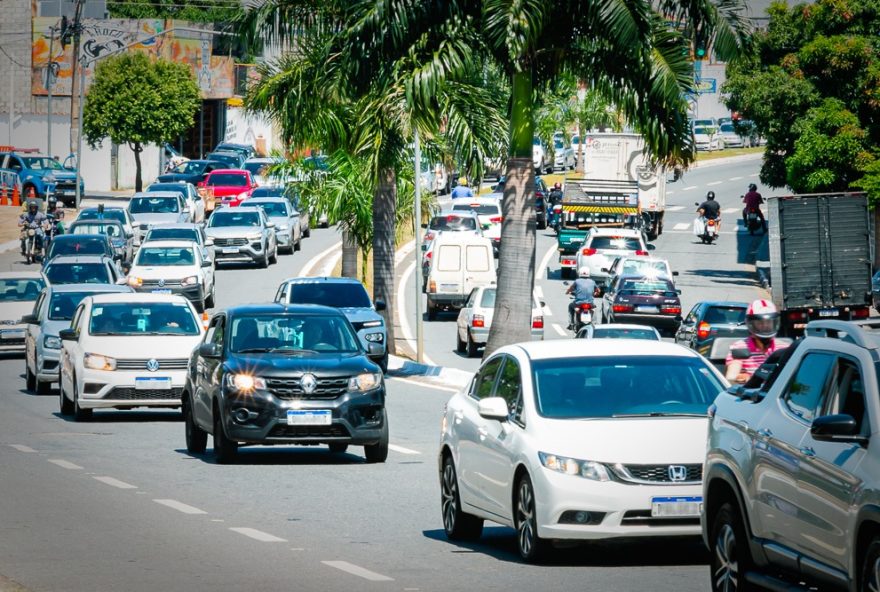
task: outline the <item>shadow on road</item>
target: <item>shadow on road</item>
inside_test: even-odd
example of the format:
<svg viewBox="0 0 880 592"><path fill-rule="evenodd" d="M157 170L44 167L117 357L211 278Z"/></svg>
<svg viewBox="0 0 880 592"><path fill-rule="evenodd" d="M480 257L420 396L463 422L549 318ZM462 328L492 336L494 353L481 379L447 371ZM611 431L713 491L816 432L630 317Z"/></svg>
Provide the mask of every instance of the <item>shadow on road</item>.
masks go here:
<svg viewBox="0 0 880 592"><path fill-rule="evenodd" d="M541 564L552 566L638 567L659 566L691 566L708 564L709 555L700 537L643 540L631 539L618 541L581 543L574 546L555 548ZM427 538L447 543L452 547L452 553L481 553L501 561L522 564L516 545L516 534L513 529L499 526L484 528L482 537L477 542L452 542L447 539L444 531L440 529L423 531L423 535Z"/></svg>
<svg viewBox="0 0 880 592"><path fill-rule="evenodd" d="M68 417L60 414L60 412L53 412L54 416L70 423L84 424L89 423L102 424L106 425L116 423L144 423L151 422L155 423L164 422L182 423L183 416L180 411L174 410L147 410L139 411L133 410L97 409L93 411L92 417L86 420L77 422L72 417ZM181 428L181 436L183 431Z"/></svg>
<svg viewBox="0 0 880 592"><path fill-rule="evenodd" d="M367 465L366 460L360 454L364 449L360 446L352 446L349 452L343 453L331 453L326 446L315 446L311 447L297 446L286 446L282 447L240 447L234 465L274 466L347 465ZM191 454L184 448L174 450L180 455L201 461L207 464L217 464L211 447L203 454Z"/></svg>
<svg viewBox="0 0 880 592"><path fill-rule="evenodd" d="M758 279L754 271L746 270L718 269L689 269L685 273L691 276L708 279L711 283L722 284L727 284L743 286L755 286L759 285Z"/></svg>
<svg viewBox="0 0 880 592"><path fill-rule="evenodd" d="M737 263L744 264L754 264L758 261L765 261L769 260L768 242L766 234L759 234L751 235L745 232L738 232L736 236L737 242ZM742 229L741 220L738 223L738 228Z"/></svg>

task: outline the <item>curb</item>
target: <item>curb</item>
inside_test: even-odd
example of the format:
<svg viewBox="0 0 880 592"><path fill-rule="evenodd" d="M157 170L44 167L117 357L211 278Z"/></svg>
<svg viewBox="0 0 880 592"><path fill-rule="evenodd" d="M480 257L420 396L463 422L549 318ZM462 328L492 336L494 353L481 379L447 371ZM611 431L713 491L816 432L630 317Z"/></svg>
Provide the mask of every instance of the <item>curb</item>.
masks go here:
<svg viewBox="0 0 880 592"><path fill-rule="evenodd" d="M763 157L763 152L754 153L701 161L697 161L688 168L691 169L703 168L717 166L733 163L755 160L761 160Z"/></svg>
<svg viewBox="0 0 880 592"><path fill-rule="evenodd" d="M465 388L473 376L472 372L449 367L421 364L392 354L389 358L389 362L387 375L390 377L411 379L423 382L428 386L433 385L457 389Z"/></svg>

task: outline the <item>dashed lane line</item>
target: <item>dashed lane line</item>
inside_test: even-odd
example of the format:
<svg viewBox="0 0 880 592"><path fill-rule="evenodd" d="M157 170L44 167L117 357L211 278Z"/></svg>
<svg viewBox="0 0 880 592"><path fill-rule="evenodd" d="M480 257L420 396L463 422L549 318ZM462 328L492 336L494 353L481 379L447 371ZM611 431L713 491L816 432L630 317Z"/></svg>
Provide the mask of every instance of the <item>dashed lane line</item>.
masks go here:
<svg viewBox="0 0 880 592"><path fill-rule="evenodd" d="M722 181L714 181L716 182L711 182L707 183L707 186L714 186L719 185L723 183Z"/></svg>
<svg viewBox="0 0 880 592"><path fill-rule="evenodd" d="M412 449L407 448L393 444L389 444L389 449L396 452L407 455L417 455L421 454L420 452Z"/></svg>
<svg viewBox="0 0 880 592"><path fill-rule="evenodd" d="M362 578L371 581L393 581L393 578L374 572L362 567L343 561L322 561L323 564Z"/></svg>
<svg viewBox="0 0 880 592"><path fill-rule="evenodd" d="M757 173L752 173L754 174L750 174L749 177L757 177L760 175Z"/></svg>
<svg viewBox="0 0 880 592"><path fill-rule="evenodd" d="M152 499L155 503L174 509L182 513L192 515L203 514L207 514L207 512L195 507L183 503L172 499Z"/></svg>
<svg viewBox="0 0 880 592"><path fill-rule="evenodd" d="M231 527L229 530L243 535L255 540L262 542L287 542L286 540L253 528L241 527Z"/></svg>
<svg viewBox="0 0 880 592"><path fill-rule="evenodd" d="M28 446L19 444L10 444L10 448L11 447L21 452L28 453L33 453L37 452L36 450Z"/></svg>
<svg viewBox="0 0 880 592"><path fill-rule="evenodd" d="M740 210L737 208L726 208L722 210L722 213L727 214L738 212Z"/></svg>
<svg viewBox="0 0 880 592"><path fill-rule="evenodd" d="M553 323L552 325L554 329L559 335L563 337L567 337L568 335L566 331L562 328L562 326L556 323Z"/></svg>
<svg viewBox="0 0 880 592"><path fill-rule="evenodd" d="M673 230L679 231L684 230L686 230L691 226L690 223L679 223L674 225Z"/></svg>
<svg viewBox="0 0 880 592"><path fill-rule="evenodd" d="M677 205L679 206L669 206L665 209L668 211L680 211L685 209L685 206Z"/></svg>
<svg viewBox="0 0 880 592"><path fill-rule="evenodd" d="M699 187L697 186L690 186L683 188L682 191L687 191L691 190L696 189Z"/></svg>
<svg viewBox="0 0 880 592"><path fill-rule="evenodd" d="M744 177L738 176L733 177L729 178L729 181L737 181L742 179Z"/></svg>
<svg viewBox="0 0 880 592"><path fill-rule="evenodd" d="M48 459L48 463L49 462L63 468L70 470L82 470L82 467L71 462L61 459Z"/></svg>
<svg viewBox="0 0 880 592"><path fill-rule="evenodd" d="M105 476L95 476L92 478L107 485L109 485L121 489L136 489L137 486L129 484L111 477Z"/></svg>
<svg viewBox="0 0 880 592"><path fill-rule="evenodd" d="M675 191L667 191L666 193L667 195L671 195L675 193Z"/></svg>

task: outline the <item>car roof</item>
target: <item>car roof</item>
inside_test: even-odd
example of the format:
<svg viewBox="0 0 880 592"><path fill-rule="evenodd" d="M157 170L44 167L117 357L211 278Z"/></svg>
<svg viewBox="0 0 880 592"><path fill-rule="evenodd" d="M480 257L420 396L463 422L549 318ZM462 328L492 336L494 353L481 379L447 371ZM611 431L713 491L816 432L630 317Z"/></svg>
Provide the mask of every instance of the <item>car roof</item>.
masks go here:
<svg viewBox="0 0 880 592"><path fill-rule="evenodd" d="M194 241L174 239L175 240L155 240L149 242L151 248L160 248L164 247L171 248L194 248L195 243Z"/></svg>
<svg viewBox="0 0 880 592"><path fill-rule="evenodd" d="M75 226L90 226L107 224L108 225L113 225L124 226L123 222L115 218L98 219L92 218L87 219L76 219L70 224L69 229ZM58 238L67 235L60 235Z"/></svg>
<svg viewBox="0 0 880 592"><path fill-rule="evenodd" d="M444 210L437 214L432 216L432 220L435 218L443 218L449 216L453 216L471 218L476 218L479 216L471 210L459 210L455 211L450 209L451 210Z"/></svg>
<svg viewBox="0 0 880 592"><path fill-rule="evenodd" d="M639 273L628 273L626 274L622 274L618 276L620 282L628 280L647 280L656 281L660 280L665 281L672 283L672 279L665 275L660 275L652 276Z"/></svg>
<svg viewBox="0 0 880 592"><path fill-rule="evenodd" d="M656 329L647 325L621 323L604 323L604 324L593 326L594 331L605 329L615 329L638 330L643 330L651 332L656 332Z"/></svg>
<svg viewBox="0 0 880 592"><path fill-rule="evenodd" d="M55 292L80 292L85 291L107 293L135 293L128 285L108 284L82 283L73 283L67 284L49 285L46 289Z"/></svg>
<svg viewBox="0 0 880 592"><path fill-rule="evenodd" d="M181 229L194 230L198 230L200 225L195 223L171 223L167 224L162 224L158 226L153 226L148 230L148 234L156 230L173 229L177 230Z"/></svg>
<svg viewBox="0 0 880 592"><path fill-rule="evenodd" d="M179 193L175 191L160 191L148 192L139 192L132 195L132 199L137 198L174 198L179 197Z"/></svg>
<svg viewBox="0 0 880 592"><path fill-rule="evenodd" d="M250 157L245 160L245 163L266 163L279 162L283 162L283 158L277 157Z"/></svg>
<svg viewBox="0 0 880 592"><path fill-rule="evenodd" d="M38 279L42 277L39 271L9 271L7 272L0 272L0 279Z"/></svg>
<svg viewBox="0 0 880 592"><path fill-rule="evenodd" d="M105 205L103 210L105 211L112 210L125 211L125 207L121 205ZM95 206L85 207L80 210L79 215L85 212L91 212L95 211L95 212L99 210L99 208Z"/></svg>
<svg viewBox="0 0 880 592"><path fill-rule="evenodd" d="M525 342L502 348L502 352L509 348L522 350L531 360L589 357L648 356L667 356L700 358L699 354L694 351L680 345L661 341L613 339L598 341L583 339L571 340L562 339L536 342Z"/></svg>
<svg viewBox="0 0 880 592"><path fill-rule="evenodd" d="M263 304L247 304L230 307L224 311L231 317L240 315L259 314L292 314L315 313L344 317L343 313L337 308L313 304L296 304L267 303Z"/></svg>
<svg viewBox="0 0 880 592"><path fill-rule="evenodd" d="M237 169L228 168L226 169L216 169L212 171L208 175L219 174L249 174L246 169Z"/></svg>
<svg viewBox="0 0 880 592"><path fill-rule="evenodd" d="M697 303L697 305L714 306L722 306L743 308L747 308L750 304L749 302L735 301L722 301L701 301Z"/></svg>
<svg viewBox="0 0 880 592"><path fill-rule="evenodd" d="M52 243L60 242L71 242L84 239L89 239L103 241L110 238L105 234L97 233L73 234L67 233L69 234L59 235L53 238ZM95 221L83 220L81 225L86 225L94 222ZM72 223L68 230L73 227ZM113 222L120 223L113 219Z"/></svg>
<svg viewBox="0 0 880 592"><path fill-rule="evenodd" d="M641 237L641 231L635 229L625 228L603 228L598 227L590 229L591 236L614 236L637 237Z"/></svg>
<svg viewBox="0 0 880 592"><path fill-rule="evenodd" d="M102 263L110 260L109 256L103 255L60 255L50 260L49 265L54 265L68 263L72 264L83 263Z"/></svg>
<svg viewBox="0 0 880 592"><path fill-rule="evenodd" d="M320 283L343 284L354 284L363 286L361 281L354 278L342 277L337 277L321 276L319 277L295 277L284 280L283 284L306 283Z"/></svg>
<svg viewBox="0 0 880 592"><path fill-rule="evenodd" d="M183 296L172 294L161 294L138 292L131 292L129 293L107 293L91 296L93 303L97 304L112 303L124 303L128 302L137 303L162 302L188 302Z"/></svg>
<svg viewBox="0 0 880 592"><path fill-rule="evenodd" d="M247 204L265 203L290 203L287 199L283 197L273 196L266 196L253 198L248 199Z"/></svg>

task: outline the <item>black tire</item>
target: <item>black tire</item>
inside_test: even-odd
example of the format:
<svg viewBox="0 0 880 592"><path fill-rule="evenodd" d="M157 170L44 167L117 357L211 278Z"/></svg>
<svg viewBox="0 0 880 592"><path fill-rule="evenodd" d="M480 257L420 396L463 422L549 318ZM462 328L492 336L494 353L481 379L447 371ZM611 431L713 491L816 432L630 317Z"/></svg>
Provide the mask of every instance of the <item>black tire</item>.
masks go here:
<svg viewBox="0 0 880 592"><path fill-rule="evenodd" d="M461 340L458 328L456 328L456 351L459 353L465 353L466 349L466 345L465 341Z"/></svg>
<svg viewBox="0 0 880 592"><path fill-rule="evenodd" d="M277 262L278 249L276 244L276 246L271 256L269 256L269 263L272 264L276 264Z"/></svg>
<svg viewBox="0 0 880 592"><path fill-rule="evenodd" d="M207 308L215 308L215 288L212 287L212 291L204 301L203 312Z"/></svg>
<svg viewBox="0 0 880 592"><path fill-rule="evenodd" d="M73 383L73 415L74 421L81 422L90 420L93 414L92 409L84 409L79 406L78 399L78 391L75 376L72 381Z"/></svg>
<svg viewBox="0 0 880 592"><path fill-rule="evenodd" d="M517 547L522 559L530 563L538 562L546 552L550 542L538 537L537 526L535 495L533 486L527 474L523 474L517 482L516 497L514 507L514 520L517 533Z"/></svg>
<svg viewBox="0 0 880 592"><path fill-rule="evenodd" d="M268 254L266 249L264 249L263 255L261 259L258 264L259 268L265 269L269 267L269 259Z"/></svg>
<svg viewBox="0 0 880 592"><path fill-rule="evenodd" d="M190 395L184 392L182 401L185 429L185 435L187 451L192 454L200 454L205 452L207 444L207 432L203 430L195 423L190 400Z"/></svg>
<svg viewBox="0 0 880 592"><path fill-rule="evenodd" d="M427 302L426 313L427 311L427 320L432 321L436 320L437 315L437 311L436 307L430 299Z"/></svg>
<svg viewBox="0 0 880 592"><path fill-rule="evenodd" d="M542 230L546 229L547 226L546 221L540 220L538 220L537 223L537 228L540 230Z"/></svg>
<svg viewBox="0 0 880 592"><path fill-rule="evenodd" d="M865 557L862 566L858 590L862 592L868 592L874 590L880 590L880 538L875 537L871 542L865 552Z"/></svg>
<svg viewBox="0 0 880 592"><path fill-rule="evenodd" d="M29 366L26 361L25 365L26 367L26 390L33 393L36 389L36 378L35 374L31 372Z"/></svg>
<svg viewBox="0 0 880 592"><path fill-rule="evenodd" d="M294 243L292 251L300 251L301 249L301 238Z"/></svg>
<svg viewBox="0 0 880 592"><path fill-rule="evenodd" d="M36 391L37 395L44 396L48 396L51 392L51 382L40 381L37 377L36 382Z"/></svg>
<svg viewBox="0 0 880 592"><path fill-rule="evenodd" d="M754 586L748 583L744 576L753 566L744 526L738 510L733 503L726 502L719 509L713 520L710 538L710 583L712 592L745 592L755 590Z"/></svg>
<svg viewBox="0 0 880 592"><path fill-rule="evenodd" d="M329 443L328 445L330 453L337 454L341 454L346 452L348 448L348 444L344 443Z"/></svg>
<svg viewBox="0 0 880 592"><path fill-rule="evenodd" d="M389 429L387 413L383 410L382 415L383 423L382 434L379 441L375 444L364 446L365 459L367 463L383 463L387 460L389 445Z"/></svg>
<svg viewBox="0 0 880 592"><path fill-rule="evenodd" d="M226 435L219 410L215 415L213 429L213 448L214 456L218 464L231 464L236 458L238 450L238 442L230 440Z"/></svg>
<svg viewBox="0 0 880 592"><path fill-rule="evenodd" d="M59 410L62 416L71 416L74 411L73 404L65 395L61 384L60 373L59 376Z"/></svg>
<svg viewBox="0 0 880 592"><path fill-rule="evenodd" d="M386 351L382 358L381 358L376 362L379 366L383 374L387 374L388 369L389 357L389 353Z"/></svg>
<svg viewBox="0 0 880 592"><path fill-rule="evenodd" d="M472 340L469 331L466 335L466 345L467 357L472 358L477 357L478 355L479 346Z"/></svg>
<svg viewBox="0 0 880 592"><path fill-rule="evenodd" d="M302 233L303 237L308 238L310 237L311 230L310 227L307 227L305 231Z"/></svg>
<svg viewBox="0 0 880 592"><path fill-rule="evenodd" d="M441 472L441 511L445 532L448 539L455 541L473 541L480 538L485 520L462 511L455 468L451 457L447 455L444 460Z"/></svg>

